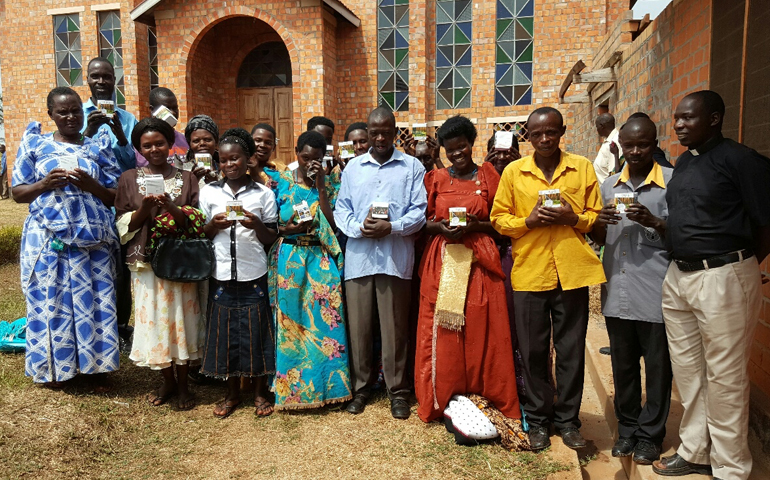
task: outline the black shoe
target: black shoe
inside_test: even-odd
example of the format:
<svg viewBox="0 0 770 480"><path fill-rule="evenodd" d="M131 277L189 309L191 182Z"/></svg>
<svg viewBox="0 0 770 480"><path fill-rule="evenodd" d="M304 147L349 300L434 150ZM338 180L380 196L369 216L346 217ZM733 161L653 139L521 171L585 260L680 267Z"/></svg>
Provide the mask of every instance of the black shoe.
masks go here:
<svg viewBox="0 0 770 480"><path fill-rule="evenodd" d="M660 447L646 440L640 440L637 444L633 452L633 461L638 464L645 465L651 465L653 462L658 460L660 456Z"/></svg>
<svg viewBox="0 0 770 480"><path fill-rule="evenodd" d="M586 447L587 444L585 439L582 436L577 428L573 427L568 427L561 430L560 434L565 445L569 448L573 449L578 449Z"/></svg>
<svg viewBox="0 0 770 480"><path fill-rule="evenodd" d="M352 414L359 414L364 412L366 405L368 401L368 396L363 394L356 394L350 404L347 405L346 411Z"/></svg>
<svg viewBox="0 0 770 480"><path fill-rule="evenodd" d="M411 412L410 407L408 403L405 399L396 397L391 399L391 413L393 418L400 419L409 419Z"/></svg>
<svg viewBox="0 0 770 480"><path fill-rule="evenodd" d="M532 451L539 451L544 449L550 447L551 444L547 428L545 427L530 425L529 433L530 447Z"/></svg>
<svg viewBox="0 0 770 480"><path fill-rule="evenodd" d="M634 452L634 448L637 443L637 439L633 438L627 438L619 437L612 449L611 453L613 457L624 457L632 455Z"/></svg>
<svg viewBox="0 0 770 480"><path fill-rule="evenodd" d="M610 347L602 347L599 349L599 353L603 355L611 355L611 351Z"/></svg>
<svg viewBox="0 0 770 480"><path fill-rule="evenodd" d="M658 461L653 462L653 470L656 474L664 476L681 476L695 474L712 476L712 469L710 465L696 464L687 462L677 453L670 457L665 457Z"/></svg>

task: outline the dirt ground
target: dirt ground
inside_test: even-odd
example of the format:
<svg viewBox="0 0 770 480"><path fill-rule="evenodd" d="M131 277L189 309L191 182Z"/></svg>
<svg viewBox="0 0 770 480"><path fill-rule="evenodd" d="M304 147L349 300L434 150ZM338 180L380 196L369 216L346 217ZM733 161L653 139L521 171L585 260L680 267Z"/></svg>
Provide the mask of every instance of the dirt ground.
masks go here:
<svg viewBox="0 0 770 480"><path fill-rule="evenodd" d="M35 385L24 374L24 354L0 354L0 479L32 478L135 479L173 478L178 479L315 478L346 479L542 479L567 467L551 460L547 454L511 453L494 443L469 448L458 446L440 423L424 424L413 414L407 422L391 419L388 400L382 395L359 416L348 415L339 406L299 413L275 413L267 418L256 418L251 396L243 396L243 404L229 419L221 420L211 415L214 404L225 396L222 384L194 386L198 407L190 412L177 412L172 405L150 407L145 396L159 385L160 374L136 367L124 355L120 371L110 375L113 388L109 394L94 394L92 381L80 376L60 392ZM20 290L18 264L0 266L0 320L14 319L24 314L24 300ZM27 207L7 200L0 202L0 225L22 225Z"/></svg>

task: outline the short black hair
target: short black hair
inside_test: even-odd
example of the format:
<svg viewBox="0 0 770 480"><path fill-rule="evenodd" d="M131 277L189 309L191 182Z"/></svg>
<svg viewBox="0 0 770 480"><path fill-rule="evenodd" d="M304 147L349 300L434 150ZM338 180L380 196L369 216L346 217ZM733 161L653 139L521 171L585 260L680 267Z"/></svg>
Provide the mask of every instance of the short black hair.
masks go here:
<svg viewBox="0 0 770 480"><path fill-rule="evenodd" d="M319 149L325 152L327 145L326 140L323 135L318 132L314 130L310 130L302 133L298 138L296 147L297 151L301 151L305 146L309 146L315 149Z"/></svg>
<svg viewBox="0 0 770 480"><path fill-rule="evenodd" d="M220 146L227 144L234 144L240 146L248 157L253 156L256 150L256 145L251 135L244 128L231 128L224 133L220 141Z"/></svg>
<svg viewBox="0 0 770 480"><path fill-rule="evenodd" d="M639 111L632 114L628 117L627 121L638 118L645 118L650 119L649 115L643 112Z"/></svg>
<svg viewBox="0 0 770 480"><path fill-rule="evenodd" d="M276 138L276 132L273 126L270 125L266 123L258 123L253 127L251 131L251 135L253 136L256 131L260 129L265 130L269 132L273 135L274 139Z"/></svg>
<svg viewBox="0 0 770 480"><path fill-rule="evenodd" d="M684 98L689 98L693 97L699 100L705 107L709 115L713 113L719 113L721 117L724 117L725 111L725 105L721 96L716 92L709 90L701 90L689 94Z"/></svg>
<svg viewBox="0 0 770 480"><path fill-rule="evenodd" d="M495 138L496 132L493 132L492 136L490 138L487 143L487 152L489 152L494 149L495 142ZM514 132L514 134L512 140L512 147L515 147L517 151L519 148L518 134Z"/></svg>
<svg viewBox="0 0 770 480"><path fill-rule="evenodd" d="M649 117L645 116L638 116L631 118L620 128L621 133L625 129L630 128L636 126L651 133L657 141L657 128L655 124Z"/></svg>
<svg viewBox="0 0 770 480"><path fill-rule="evenodd" d="M174 145L175 135L174 129L166 122L154 117L147 117L138 122L131 134L131 143L137 151L140 151L141 139L142 135L148 132L158 132L162 134L168 142L169 146L170 147Z"/></svg>
<svg viewBox="0 0 770 480"><path fill-rule="evenodd" d="M313 130L319 125L327 126L331 128L333 133L335 129L335 125L333 121L326 117L322 116L315 116L308 120L307 125L307 131Z"/></svg>
<svg viewBox="0 0 770 480"><path fill-rule="evenodd" d="M176 97L172 90L165 87L157 87L152 89L149 96L149 101L150 105L158 105L161 103L160 100L162 98L176 98Z"/></svg>
<svg viewBox="0 0 770 480"><path fill-rule="evenodd" d="M598 116L595 120L595 125L598 127L605 126L612 126L614 129L616 122L615 117L610 113L603 113Z"/></svg>
<svg viewBox="0 0 770 480"><path fill-rule="evenodd" d="M53 109L54 105L54 101L55 97L60 96L75 96L82 103L79 95L76 91L69 87L56 87L50 91L47 97L46 104L49 111Z"/></svg>
<svg viewBox="0 0 770 480"><path fill-rule="evenodd" d="M348 126L344 135L344 141L348 141L350 133L356 130L362 130L367 131L367 124L364 122L356 122Z"/></svg>
<svg viewBox="0 0 770 480"><path fill-rule="evenodd" d="M561 123L561 126L564 126L564 119L562 113L558 109L551 107L545 106L547 107L541 107L536 109L528 116L527 123L532 116L539 115L546 115L555 114L559 119Z"/></svg>
<svg viewBox="0 0 770 480"><path fill-rule="evenodd" d="M93 63L95 63L99 62L108 64L111 68L114 74L115 70L114 69L114 65L107 58L99 56L100 57L95 57L91 59L88 63L87 67L87 71L88 71Z"/></svg>
<svg viewBox="0 0 770 480"><path fill-rule="evenodd" d="M396 123L395 116L392 111L388 108L384 107L376 107L369 115L367 121L367 125L375 119L379 119L391 121L394 127L396 127Z"/></svg>
<svg viewBox="0 0 770 480"><path fill-rule="evenodd" d="M460 115L457 115L446 120L436 133L439 146L444 146L446 140L447 140L463 136L473 145L477 137L477 129L468 118Z"/></svg>

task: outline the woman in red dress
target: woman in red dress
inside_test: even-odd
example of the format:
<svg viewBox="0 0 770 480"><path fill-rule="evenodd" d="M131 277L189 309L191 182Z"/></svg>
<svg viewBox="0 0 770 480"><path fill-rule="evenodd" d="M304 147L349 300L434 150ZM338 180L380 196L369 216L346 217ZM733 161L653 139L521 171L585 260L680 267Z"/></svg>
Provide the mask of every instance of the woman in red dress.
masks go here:
<svg viewBox="0 0 770 480"><path fill-rule="evenodd" d="M453 395L477 394L486 398L506 417L518 420L520 416L503 274L498 250L491 235L494 231L489 220L489 214L499 182L499 176L490 162L477 167L472 158L472 147L477 135L476 129L467 118L458 116L448 119L437 133L439 143L444 149L452 167L439 170L426 181L428 199L426 232L430 237L420 265L421 285L415 372L415 391L419 403L418 415L425 423L440 418ZM456 214L458 207L464 207L466 225L453 226L449 216L462 218L462 211Z"/></svg>

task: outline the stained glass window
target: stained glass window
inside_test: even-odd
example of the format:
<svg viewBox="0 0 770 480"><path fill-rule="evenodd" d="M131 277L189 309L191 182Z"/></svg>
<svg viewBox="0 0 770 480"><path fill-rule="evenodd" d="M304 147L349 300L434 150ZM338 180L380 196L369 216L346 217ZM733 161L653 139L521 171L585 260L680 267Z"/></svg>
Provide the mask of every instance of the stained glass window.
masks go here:
<svg viewBox="0 0 770 480"><path fill-rule="evenodd" d="M496 41L496 82L495 106L528 105L532 104L533 41L534 7L534 0L497 0Z"/></svg>
<svg viewBox="0 0 770 480"><path fill-rule="evenodd" d="M120 11L100 11L98 16L99 24L99 40L100 56L106 58L113 66L115 70L115 101L117 106L121 108L125 108L125 88L123 68L123 59L122 40L120 18Z"/></svg>
<svg viewBox="0 0 770 480"><path fill-rule="evenodd" d="M408 93L409 92L409 0L378 0L378 77L379 105L389 108L394 111L408 111L409 107Z"/></svg>
<svg viewBox="0 0 770 480"><path fill-rule="evenodd" d="M463 108L469 108L471 104L472 39L472 2L468 0L444 1L438 0L436 4L436 105L438 109Z"/></svg>
<svg viewBox="0 0 770 480"><path fill-rule="evenodd" d="M83 85L83 72L81 50L80 29L79 14L58 15L53 16L53 24L55 51L57 86L79 86Z"/></svg>
<svg viewBox="0 0 770 480"><path fill-rule="evenodd" d="M148 27L148 46L149 56L150 86L150 90L151 90L159 86L158 56L157 53L157 35L154 27Z"/></svg>
<svg viewBox="0 0 770 480"><path fill-rule="evenodd" d="M276 87L292 85L292 79L291 60L287 48L283 42L268 42L260 45L256 48L244 59L239 71L237 81L237 87Z"/></svg>

